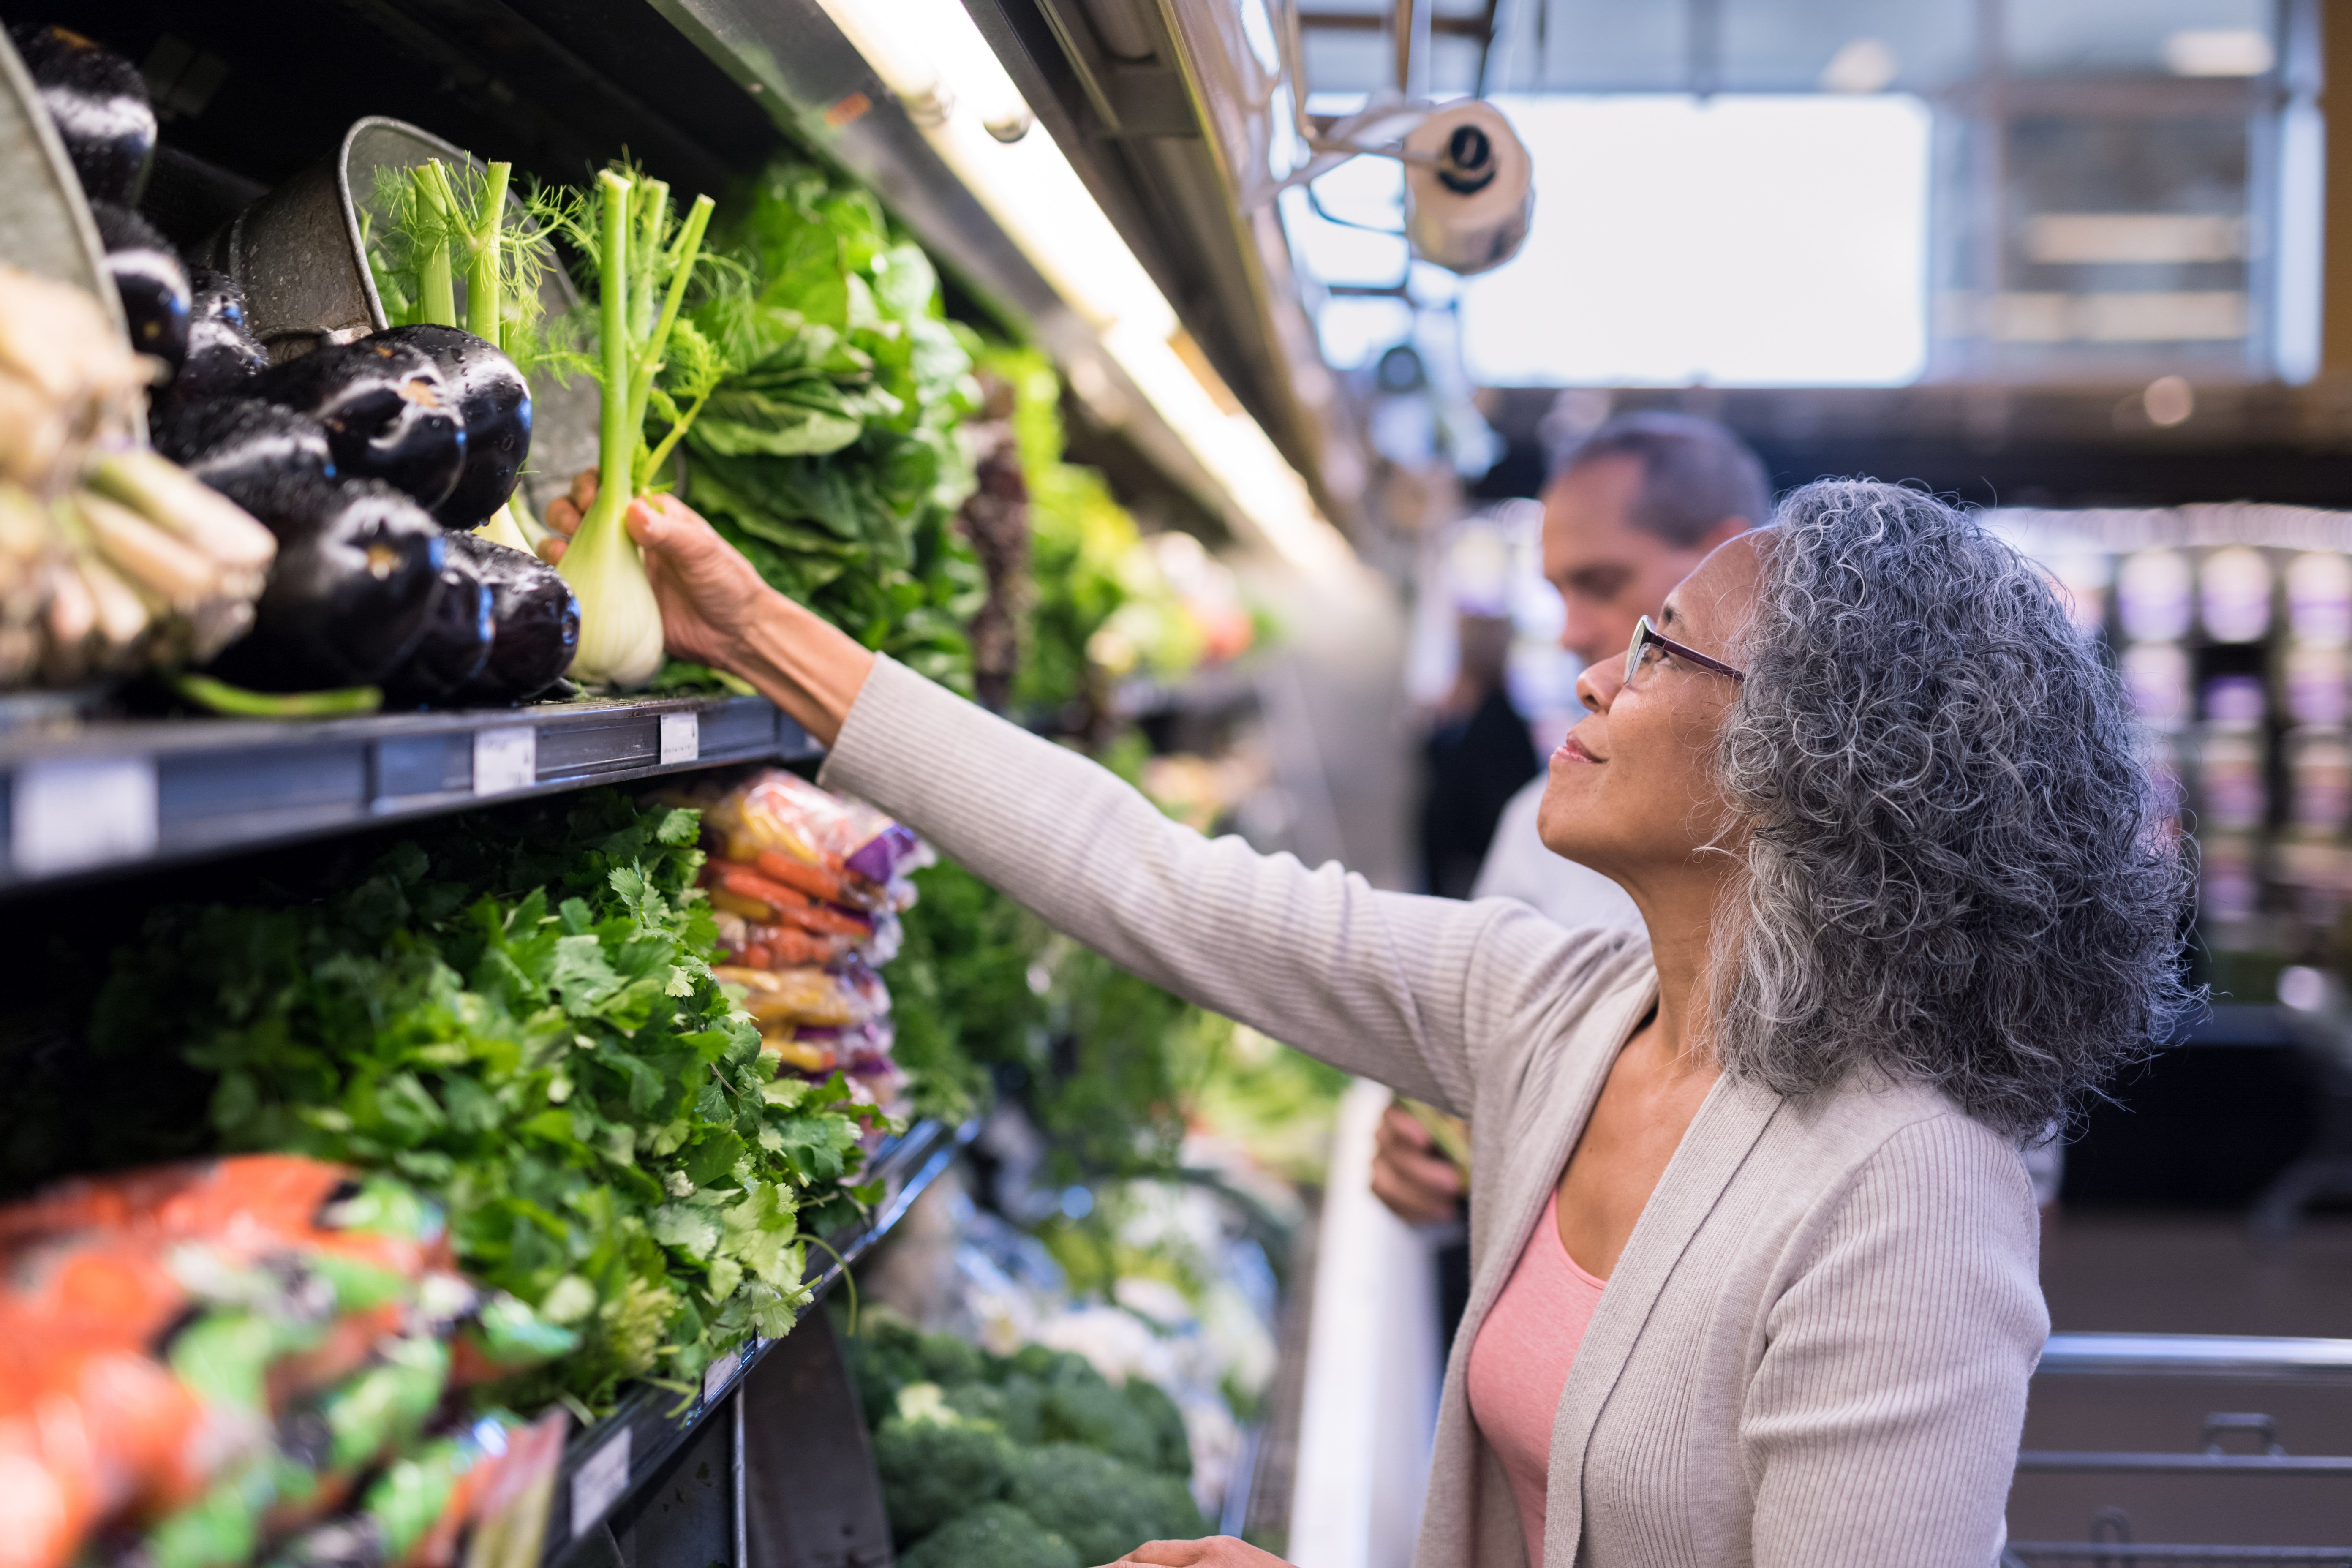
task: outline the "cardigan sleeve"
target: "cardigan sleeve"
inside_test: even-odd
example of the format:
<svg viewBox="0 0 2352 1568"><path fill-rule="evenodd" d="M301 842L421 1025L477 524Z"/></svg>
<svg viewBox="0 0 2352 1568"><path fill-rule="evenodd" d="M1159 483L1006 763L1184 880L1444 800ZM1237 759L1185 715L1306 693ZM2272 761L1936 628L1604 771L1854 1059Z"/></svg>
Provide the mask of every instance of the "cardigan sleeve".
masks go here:
<svg viewBox="0 0 2352 1568"><path fill-rule="evenodd" d="M2002 1139L1954 1113L1907 1124L1864 1160L1817 1231L1801 1270L1767 1314L1765 1351L1748 1389L1740 1431L1755 1496L1753 1563L1759 1568L1804 1568L1832 1562L1853 1568L1984 1568L1999 1556L2030 1380L2049 1329L2038 1277L2038 1221L2020 1156Z"/></svg>
<svg viewBox="0 0 2352 1568"><path fill-rule="evenodd" d="M1506 901L1467 903L1380 891L1334 863L1311 870L1289 855L1261 855L1235 837L1211 840L1165 816L1137 792L1091 761L1022 731L879 657L820 775L821 782L891 812L958 861L1064 931L1145 978L1336 1065L1467 1115L1481 1059L1495 1041L1559 1004L1562 991L1596 979L1624 945L1622 932L1567 932Z"/></svg>

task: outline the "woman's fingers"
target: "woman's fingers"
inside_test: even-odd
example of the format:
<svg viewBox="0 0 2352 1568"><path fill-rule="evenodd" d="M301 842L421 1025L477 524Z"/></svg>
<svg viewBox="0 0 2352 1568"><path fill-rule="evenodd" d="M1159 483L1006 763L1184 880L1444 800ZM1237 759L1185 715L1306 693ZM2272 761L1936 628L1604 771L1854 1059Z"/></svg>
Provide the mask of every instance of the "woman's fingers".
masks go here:
<svg viewBox="0 0 2352 1568"><path fill-rule="evenodd" d="M542 538L538 543L538 552L543 560L551 564L560 564L569 547L569 541L560 536L551 534Z"/></svg>
<svg viewBox="0 0 2352 1568"><path fill-rule="evenodd" d="M1428 1150L1433 1147L1433 1138L1426 1125L1398 1103L1392 1101L1383 1111L1381 1124L1376 1132L1376 1140L1384 1145L1395 1142L1412 1149Z"/></svg>
<svg viewBox="0 0 2352 1568"><path fill-rule="evenodd" d="M599 486L600 470L593 466L576 474L567 496L578 512L583 513L593 503Z"/></svg>
<svg viewBox="0 0 2352 1568"><path fill-rule="evenodd" d="M1120 1560L1121 1563L1149 1564L1156 1568L1290 1568L1282 1559L1236 1538L1221 1536L1192 1541L1167 1541L1146 1542Z"/></svg>
<svg viewBox="0 0 2352 1568"><path fill-rule="evenodd" d="M1460 1171L1450 1159L1434 1150L1428 1129L1401 1107L1391 1105L1376 1130L1376 1152L1370 1177L1373 1194L1400 1217L1412 1224L1434 1224L1455 1218L1465 1186Z"/></svg>

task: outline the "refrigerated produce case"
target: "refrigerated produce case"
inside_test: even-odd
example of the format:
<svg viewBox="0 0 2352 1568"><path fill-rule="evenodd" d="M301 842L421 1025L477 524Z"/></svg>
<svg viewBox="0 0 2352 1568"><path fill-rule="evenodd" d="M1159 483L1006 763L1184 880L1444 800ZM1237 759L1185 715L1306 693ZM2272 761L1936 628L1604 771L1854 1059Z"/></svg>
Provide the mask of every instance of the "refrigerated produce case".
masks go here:
<svg viewBox="0 0 2352 1568"><path fill-rule="evenodd" d="M136 62L163 130L142 211L183 251L252 261L236 221L254 202L329 160L362 115L389 116L452 144L512 159L519 180L574 181L619 150L681 191L739 192L783 151L871 185L940 264L954 313L1049 350L1066 376L1119 416L1097 439L1214 523L1247 522L1126 374L925 142L904 110L812 0L735 13L686 0L456 5L423 0L327 5L289 0L194 5L133 0L62 0L9 18L70 26ZM326 867L355 863L345 844L397 826L604 784L646 785L747 763L813 763L821 753L800 727L761 698L725 695L574 697L517 706L298 721L128 712L101 688L0 696L0 894L10 930L37 931L50 911L109 910L127 935L146 908L186 893L212 863L269 851ZM752 1337L709 1363L693 1386L631 1384L611 1412L572 1431L545 1513L542 1560L583 1567L887 1562L890 1545L860 1417L828 1320L811 1306L790 1335ZM873 1197L860 1221L822 1237L829 1255L805 1281L820 1302L948 1167L979 1125L928 1119L879 1143L861 1173ZM45 241L69 264L88 222L61 185L66 227ZM567 412L555 398L545 435L562 438ZM278 255L280 269L311 266L316 257Z"/></svg>

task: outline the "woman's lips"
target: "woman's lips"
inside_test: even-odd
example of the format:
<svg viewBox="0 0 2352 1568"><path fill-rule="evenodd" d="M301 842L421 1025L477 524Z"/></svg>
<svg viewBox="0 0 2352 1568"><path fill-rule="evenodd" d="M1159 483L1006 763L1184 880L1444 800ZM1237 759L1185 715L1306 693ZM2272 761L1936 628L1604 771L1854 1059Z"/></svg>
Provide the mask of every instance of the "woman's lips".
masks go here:
<svg viewBox="0 0 2352 1568"><path fill-rule="evenodd" d="M1564 740L1554 754L1555 759L1573 763L1590 764L1598 762L1574 734L1570 732Z"/></svg>

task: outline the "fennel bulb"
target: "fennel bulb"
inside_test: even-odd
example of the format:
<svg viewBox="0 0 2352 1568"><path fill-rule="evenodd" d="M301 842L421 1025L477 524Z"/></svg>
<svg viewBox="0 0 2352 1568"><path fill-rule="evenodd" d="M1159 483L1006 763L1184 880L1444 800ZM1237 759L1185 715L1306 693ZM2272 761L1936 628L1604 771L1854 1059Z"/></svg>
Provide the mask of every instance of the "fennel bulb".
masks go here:
<svg viewBox="0 0 2352 1568"><path fill-rule="evenodd" d="M599 490L559 567L581 605L581 636L570 673L583 683L617 688L643 685L659 671L664 653L659 611L637 546L625 530L629 503L643 493L672 441L649 453L643 439L648 405L658 404L675 415L675 404L656 386L714 203L698 197L673 241L667 184L624 170L601 171L594 193L566 223L592 260L598 282L599 342L593 368L600 390ZM697 380L698 406L708 392ZM690 413L673 422L679 434Z"/></svg>
<svg viewBox="0 0 2352 1568"><path fill-rule="evenodd" d="M569 674L584 684L623 689L644 685L658 672L666 656L661 615L636 543L628 535L621 521L631 497L625 488L604 488L558 567L581 605L581 635ZM607 493L619 498L619 505L608 509L603 504ZM600 524L600 513L610 516Z"/></svg>

